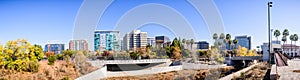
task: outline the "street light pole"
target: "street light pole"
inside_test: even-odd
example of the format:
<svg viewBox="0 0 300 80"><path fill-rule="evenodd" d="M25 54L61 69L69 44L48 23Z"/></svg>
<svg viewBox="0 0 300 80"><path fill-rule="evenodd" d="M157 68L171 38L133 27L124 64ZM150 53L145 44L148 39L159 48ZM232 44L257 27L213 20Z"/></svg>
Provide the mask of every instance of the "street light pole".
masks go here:
<svg viewBox="0 0 300 80"><path fill-rule="evenodd" d="M268 2L268 29L269 43L269 64L271 64L271 39L270 26L270 9L272 6L272 2Z"/></svg>

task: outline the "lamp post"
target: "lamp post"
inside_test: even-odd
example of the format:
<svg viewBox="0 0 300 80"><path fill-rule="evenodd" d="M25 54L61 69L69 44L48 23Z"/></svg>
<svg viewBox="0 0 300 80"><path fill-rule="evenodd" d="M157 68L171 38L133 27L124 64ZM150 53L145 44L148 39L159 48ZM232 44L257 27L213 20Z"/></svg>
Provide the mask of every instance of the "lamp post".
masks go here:
<svg viewBox="0 0 300 80"><path fill-rule="evenodd" d="M270 27L270 9L272 6L272 2L268 2L268 33L269 39L268 37L269 41L269 47L268 45L269 49L269 64L271 64L271 35L270 30L271 32Z"/></svg>

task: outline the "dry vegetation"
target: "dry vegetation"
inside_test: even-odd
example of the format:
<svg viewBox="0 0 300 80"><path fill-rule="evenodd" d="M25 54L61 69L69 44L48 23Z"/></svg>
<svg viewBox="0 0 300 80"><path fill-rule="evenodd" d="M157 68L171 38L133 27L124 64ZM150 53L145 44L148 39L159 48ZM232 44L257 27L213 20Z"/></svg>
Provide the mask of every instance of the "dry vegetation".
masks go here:
<svg viewBox="0 0 300 80"><path fill-rule="evenodd" d="M20 79L29 80L59 80L65 77L69 77L69 79L74 79L78 77L79 77L79 75L75 68L73 63L68 64L67 65L65 61L55 61L57 62L53 65L47 65L48 61L44 60L45 61L41 61L38 63L40 66L38 72L21 72L13 70L0 69L2 79L16 80Z"/></svg>
<svg viewBox="0 0 300 80"><path fill-rule="evenodd" d="M192 70L186 70L174 71L161 73L155 74L144 75L134 76L115 77L111 77L103 80L202 80L206 79L211 80L215 80L220 78L222 70L226 71L234 68L230 67L223 67L225 68L215 69L207 70L209 69Z"/></svg>
<svg viewBox="0 0 300 80"><path fill-rule="evenodd" d="M44 61L40 61L39 64L40 66L38 72L33 73L31 72L21 72L13 70L0 69L0 75L1 79L16 80L22 79L27 80L60 80L64 78L70 78L68 79L73 80L75 79L81 75L82 75L78 69L76 69L74 63L66 63L65 61L61 61L61 60L55 62L54 65L50 65L46 64L49 62L46 60L42 60ZM92 67L88 67L90 68L88 72L90 72L95 70L98 68Z"/></svg>
<svg viewBox="0 0 300 80"><path fill-rule="evenodd" d="M255 80L253 79L258 80L263 80L265 75L266 75L267 69L268 69L266 61L265 63L258 65L252 68L252 69L245 72L243 72L242 71L241 76L237 77L235 77L231 80Z"/></svg>

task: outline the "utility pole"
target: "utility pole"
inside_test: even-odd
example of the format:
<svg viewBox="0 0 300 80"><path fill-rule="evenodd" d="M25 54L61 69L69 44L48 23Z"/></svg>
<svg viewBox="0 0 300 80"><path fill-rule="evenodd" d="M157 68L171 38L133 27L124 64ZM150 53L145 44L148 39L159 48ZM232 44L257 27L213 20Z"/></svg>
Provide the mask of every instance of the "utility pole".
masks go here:
<svg viewBox="0 0 300 80"><path fill-rule="evenodd" d="M272 51L271 46L271 35L270 30L271 32L270 25L270 9L272 6L272 2L268 2L268 29L269 43L269 64L271 64L271 49Z"/></svg>

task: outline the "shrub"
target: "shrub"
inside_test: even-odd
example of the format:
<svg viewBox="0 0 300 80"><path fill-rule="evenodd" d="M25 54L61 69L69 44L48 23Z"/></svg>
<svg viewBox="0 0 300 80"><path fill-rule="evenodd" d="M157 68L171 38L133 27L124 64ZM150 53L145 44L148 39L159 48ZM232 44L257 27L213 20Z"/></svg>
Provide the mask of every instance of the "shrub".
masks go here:
<svg viewBox="0 0 300 80"><path fill-rule="evenodd" d="M38 62L34 61L30 61L29 63L28 61L28 71L33 72L38 72L39 66Z"/></svg>
<svg viewBox="0 0 300 80"><path fill-rule="evenodd" d="M64 59L64 55L62 54L56 54L55 57L59 60L63 60Z"/></svg>
<svg viewBox="0 0 300 80"><path fill-rule="evenodd" d="M56 57L55 56L52 56L48 57L48 65L54 65L55 61L56 61Z"/></svg>
<svg viewBox="0 0 300 80"><path fill-rule="evenodd" d="M66 76L61 79L62 80L70 80L69 77L70 76Z"/></svg>
<svg viewBox="0 0 300 80"><path fill-rule="evenodd" d="M39 66L37 62L38 61L42 59L43 59L44 55L42 48L40 45L32 45L24 39L19 39L15 41L8 41L4 47L6 48L3 48L1 44L0 49L0 68L3 68L8 69L13 71L14 70L22 72L22 71L26 71L33 72L38 71L38 68Z"/></svg>

